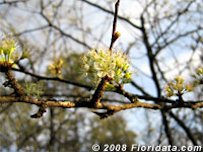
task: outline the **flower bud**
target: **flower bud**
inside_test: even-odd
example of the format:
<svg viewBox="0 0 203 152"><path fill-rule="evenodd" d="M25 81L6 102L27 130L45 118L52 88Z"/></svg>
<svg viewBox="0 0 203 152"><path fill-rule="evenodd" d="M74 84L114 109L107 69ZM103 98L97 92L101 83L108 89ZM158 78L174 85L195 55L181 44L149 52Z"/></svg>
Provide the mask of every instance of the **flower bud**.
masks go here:
<svg viewBox="0 0 203 152"><path fill-rule="evenodd" d="M121 33L117 31L114 33L114 38L117 39L121 36Z"/></svg>

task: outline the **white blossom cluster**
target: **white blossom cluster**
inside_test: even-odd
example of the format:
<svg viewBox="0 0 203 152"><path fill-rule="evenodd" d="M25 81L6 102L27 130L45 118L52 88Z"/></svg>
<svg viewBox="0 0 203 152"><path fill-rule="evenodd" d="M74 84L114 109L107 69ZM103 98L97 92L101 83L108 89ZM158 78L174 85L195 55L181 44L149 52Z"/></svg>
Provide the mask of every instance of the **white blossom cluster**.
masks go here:
<svg viewBox="0 0 203 152"><path fill-rule="evenodd" d="M84 71L85 73L93 82L98 83L102 77L106 76L106 75L112 78L113 79L112 81L117 84L122 84L127 83L131 80L132 74L132 73L129 69L130 66L129 61L127 57L123 52L119 51L115 52L107 50L91 50L83 57Z"/></svg>

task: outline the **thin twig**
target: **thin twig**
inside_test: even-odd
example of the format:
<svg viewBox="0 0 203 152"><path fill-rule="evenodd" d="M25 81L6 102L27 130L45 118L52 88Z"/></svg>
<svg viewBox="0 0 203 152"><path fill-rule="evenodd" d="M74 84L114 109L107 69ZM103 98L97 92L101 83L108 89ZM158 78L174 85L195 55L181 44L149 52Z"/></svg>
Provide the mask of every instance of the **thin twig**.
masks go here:
<svg viewBox="0 0 203 152"><path fill-rule="evenodd" d="M120 0L118 0L115 5L115 11L113 23L112 36L110 45L109 50L112 51L112 48L115 41L117 40L118 36L116 34L117 20L118 15L118 11Z"/></svg>
<svg viewBox="0 0 203 152"><path fill-rule="evenodd" d="M26 74L27 75L29 75L36 78L40 80L49 80L56 81L69 84L80 87L90 90L94 89L90 86L79 83L67 80L57 77L50 77L34 74L36 73L31 73L31 72L20 69L14 68L11 69L14 71L15 71Z"/></svg>
<svg viewBox="0 0 203 152"><path fill-rule="evenodd" d="M93 3L87 0L79 0L87 4L100 10L104 12L109 14L114 15L114 12L107 9L95 3ZM142 28L131 21L129 19L122 16L119 16L118 14L118 18L123 21L127 23L133 27L134 28L138 30L139 30Z"/></svg>

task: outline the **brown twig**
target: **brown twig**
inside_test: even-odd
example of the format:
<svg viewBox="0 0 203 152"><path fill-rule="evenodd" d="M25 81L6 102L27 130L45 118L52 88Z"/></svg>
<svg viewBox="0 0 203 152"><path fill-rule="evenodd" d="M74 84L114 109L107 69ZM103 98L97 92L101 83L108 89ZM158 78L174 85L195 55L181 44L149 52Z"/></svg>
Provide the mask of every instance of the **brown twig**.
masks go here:
<svg viewBox="0 0 203 152"><path fill-rule="evenodd" d="M5 82L7 83L4 83L5 88L7 86L9 86L14 89L15 96L23 98L24 94L25 96L24 91L20 84L18 83L17 82L14 76L13 75L12 71L9 69L5 71L5 74L8 80L8 81ZM31 115L31 118L38 118L42 117L45 112L46 112L45 107L46 109L45 104L41 104L38 111L35 114Z"/></svg>
<svg viewBox="0 0 203 152"><path fill-rule="evenodd" d="M40 106L37 112L36 113L31 115L30 117L33 118L39 118L43 116L43 115L46 111L44 106Z"/></svg>
<svg viewBox="0 0 203 152"><path fill-rule="evenodd" d="M93 105L96 106L100 103L100 101L103 95L103 93L105 89L106 83L111 80L111 78L107 76L104 76L101 80L96 90L95 91L95 92L92 98L91 102L95 104Z"/></svg>
<svg viewBox="0 0 203 152"><path fill-rule="evenodd" d="M115 11L113 23L112 36L110 45L109 50L112 51L112 49L113 45L118 38L119 36L116 32L117 23L118 11L120 0L117 0L116 4L115 5Z"/></svg>
<svg viewBox="0 0 203 152"><path fill-rule="evenodd" d="M158 104L150 103L149 103L138 101L134 103L116 104L111 104L102 102L95 107L92 107L92 103L88 100L87 102L85 99L85 101L81 99L81 101L73 102L74 101L54 100L49 99L45 100L44 98L42 99L38 99L27 96L20 97L4 96L0 96L0 103L22 103L33 104L39 106L53 107L70 108L88 108L101 109L112 110L117 112L123 110L125 110L138 107L149 109L159 110L161 109L165 110L165 108L169 109L180 108L187 108L194 109L203 108L203 102L199 103L196 103L194 102L186 104L186 102L182 105L175 105L162 106Z"/></svg>
<svg viewBox="0 0 203 152"><path fill-rule="evenodd" d="M116 92L124 96L130 100L132 104L133 103L134 103L138 101L138 98L134 95L129 93L124 90L122 85L120 85L116 87Z"/></svg>
<svg viewBox="0 0 203 152"><path fill-rule="evenodd" d="M8 69L9 70L5 72L6 78L7 76L8 82L7 80L4 84L4 86L9 86L10 84L10 87L14 89L14 92L16 96L20 96L19 97L24 95L23 88L19 85L21 84L18 84L14 76L13 75L12 71Z"/></svg>
<svg viewBox="0 0 203 152"><path fill-rule="evenodd" d="M101 103L96 107L92 107L91 104L92 106L91 102L87 101L80 101L76 102L70 101L62 101L50 100L38 99L27 96L21 97L2 96L0 96L0 103L22 103L33 104L41 107L42 106L51 107L71 108L86 108L103 109L110 110L118 112L118 111L125 110L133 108L140 107L150 109L160 109L161 107L160 105L148 103L140 102L132 103L128 103L124 104L116 105L105 103Z"/></svg>

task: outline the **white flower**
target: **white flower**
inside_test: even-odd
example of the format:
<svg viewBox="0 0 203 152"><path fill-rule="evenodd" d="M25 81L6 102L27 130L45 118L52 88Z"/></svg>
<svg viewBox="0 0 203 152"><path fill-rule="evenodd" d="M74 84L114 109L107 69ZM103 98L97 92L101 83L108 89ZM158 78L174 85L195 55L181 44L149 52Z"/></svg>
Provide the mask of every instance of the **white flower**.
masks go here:
<svg viewBox="0 0 203 152"><path fill-rule="evenodd" d="M120 84L129 82L131 79L132 73L129 69L130 65L127 56L120 51L115 52L111 52L108 50L101 50L95 51L97 50L91 50L83 57L84 69L85 70L84 72L88 74L89 78L93 78L96 83L103 77L107 75L108 76L112 78L115 83Z"/></svg>

